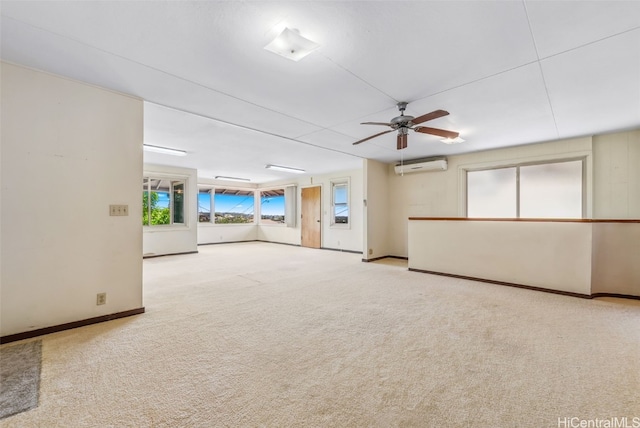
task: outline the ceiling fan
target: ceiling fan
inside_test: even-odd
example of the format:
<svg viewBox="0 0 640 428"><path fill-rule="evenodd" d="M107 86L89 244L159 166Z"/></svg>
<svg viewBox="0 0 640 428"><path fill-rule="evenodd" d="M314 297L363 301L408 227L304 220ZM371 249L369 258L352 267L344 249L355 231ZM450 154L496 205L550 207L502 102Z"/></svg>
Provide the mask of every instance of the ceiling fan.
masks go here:
<svg viewBox="0 0 640 428"><path fill-rule="evenodd" d="M459 132L450 131L441 129L422 126L415 126L422 123L448 115L449 112L442 110L436 110L418 117L408 116L403 115L408 102L398 102L397 106L400 112L400 116L394 117L389 123L379 122L365 122L360 124L369 125L382 125L391 127L392 129L378 133L353 143L354 146L384 134L397 130L398 131L397 140L397 149L400 150L407 147L408 131L413 130L417 132L439 136L452 139L459 136Z"/></svg>

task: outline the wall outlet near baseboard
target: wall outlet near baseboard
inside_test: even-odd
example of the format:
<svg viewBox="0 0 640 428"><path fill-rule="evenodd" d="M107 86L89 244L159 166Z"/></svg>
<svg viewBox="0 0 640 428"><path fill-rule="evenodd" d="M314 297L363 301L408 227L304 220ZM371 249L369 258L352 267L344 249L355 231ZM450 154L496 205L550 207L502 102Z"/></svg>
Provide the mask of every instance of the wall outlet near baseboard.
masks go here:
<svg viewBox="0 0 640 428"><path fill-rule="evenodd" d="M96 301L96 305L105 305L106 303L107 294L105 293L98 293L97 296Z"/></svg>
<svg viewBox="0 0 640 428"><path fill-rule="evenodd" d="M371 255L373 254L373 249L370 248L368 251L368 254Z"/></svg>

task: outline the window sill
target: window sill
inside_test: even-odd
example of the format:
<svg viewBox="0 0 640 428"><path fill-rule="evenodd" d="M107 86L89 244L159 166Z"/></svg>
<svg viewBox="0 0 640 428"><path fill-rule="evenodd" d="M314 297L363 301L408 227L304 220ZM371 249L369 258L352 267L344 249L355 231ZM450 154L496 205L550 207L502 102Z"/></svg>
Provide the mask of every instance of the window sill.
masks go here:
<svg viewBox="0 0 640 428"><path fill-rule="evenodd" d="M199 225L197 226L210 227L230 227L249 226L254 226L256 225L255 221L254 223L218 223L202 222L197 224Z"/></svg>
<svg viewBox="0 0 640 428"><path fill-rule="evenodd" d="M350 224L343 224L337 223L335 224L331 224L330 227L332 229L342 229L346 230L351 229Z"/></svg>
<svg viewBox="0 0 640 428"><path fill-rule="evenodd" d="M158 225L156 226L143 226L143 232L146 233L167 232L186 231L190 229L190 227L186 225Z"/></svg>

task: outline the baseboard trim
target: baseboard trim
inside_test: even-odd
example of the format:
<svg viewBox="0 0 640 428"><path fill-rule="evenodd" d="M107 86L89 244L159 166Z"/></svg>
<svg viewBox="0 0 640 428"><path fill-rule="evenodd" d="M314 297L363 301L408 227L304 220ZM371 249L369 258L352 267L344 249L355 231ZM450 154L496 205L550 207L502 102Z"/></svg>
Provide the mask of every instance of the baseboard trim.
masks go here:
<svg viewBox="0 0 640 428"><path fill-rule="evenodd" d="M640 296L631 295L615 293L602 293L598 292L600 293L595 293L591 294L591 298L609 297L616 298L622 298L636 300L640 300Z"/></svg>
<svg viewBox="0 0 640 428"><path fill-rule="evenodd" d="M198 253L197 249L196 251L182 252L175 253L161 254L155 254L143 255L143 259L152 258L163 257L168 256L181 255L196 254Z"/></svg>
<svg viewBox="0 0 640 428"><path fill-rule="evenodd" d="M636 300L640 300L640 296L612 293L601 293L585 294L545 288L527 285L480 278L454 274L417 269L413 268L407 269L410 271L450 277L475 281L525 289L550 293L587 299L592 299L602 297L606 297L623 298Z"/></svg>
<svg viewBox="0 0 640 428"><path fill-rule="evenodd" d="M363 254L363 252L361 251L351 250L341 249L326 247L322 247L319 249L325 250L332 251L349 253L358 254Z"/></svg>
<svg viewBox="0 0 640 428"><path fill-rule="evenodd" d="M373 262L387 258L391 258L404 260L408 260L408 257L403 256L385 255L386 256L377 257L369 259L362 258L362 262Z"/></svg>
<svg viewBox="0 0 640 428"><path fill-rule="evenodd" d="M445 273L412 268L408 268L409 271L450 277L475 281L506 286L550 293L574 297L590 299L591 295L566 291L549 289L545 288L520 284L474 277L454 274Z"/></svg>
<svg viewBox="0 0 640 428"><path fill-rule="evenodd" d="M270 241L262 240L255 240L255 242L259 242L275 244L291 246L297 247L301 247L301 245L299 244L295 244L283 242Z"/></svg>
<svg viewBox="0 0 640 428"><path fill-rule="evenodd" d="M198 246L217 245L227 244L238 243L257 242L259 241L255 240L240 240L238 241L231 241L217 242L205 243L201 243L197 244Z"/></svg>
<svg viewBox="0 0 640 428"><path fill-rule="evenodd" d="M144 306L139 308L115 313L87 319L29 331L0 337L0 344L8 343L26 339L30 339L35 337L67 330L122 318L141 314L145 312Z"/></svg>

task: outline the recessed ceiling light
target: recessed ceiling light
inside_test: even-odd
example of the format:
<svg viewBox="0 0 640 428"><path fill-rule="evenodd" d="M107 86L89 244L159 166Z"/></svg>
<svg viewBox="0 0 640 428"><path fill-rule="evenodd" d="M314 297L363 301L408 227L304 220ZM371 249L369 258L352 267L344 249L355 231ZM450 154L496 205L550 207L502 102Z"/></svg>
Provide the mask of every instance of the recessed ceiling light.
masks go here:
<svg viewBox="0 0 640 428"><path fill-rule="evenodd" d="M231 181L237 181L248 182L252 180L245 178L234 177L224 176L215 176L215 179Z"/></svg>
<svg viewBox="0 0 640 428"><path fill-rule="evenodd" d="M305 170L296 168L267 164L265 168L279 171L295 173L301 174L306 172Z"/></svg>
<svg viewBox="0 0 640 428"><path fill-rule="evenodd" d="M465 140L459 137L455 137L457 138L447 138L440 140L442 142L446 144L456 144L464 142Z"/></svg>
<svg viewBox="0 0 640 428"><path fill-rule="evenodd" d="M175 149L157 146L145 144L143 144L143 147L145 151L153 152L172 155L177 156L186 156L188 152L181 150Z"/></svg>
<svg viewBox="0 0 640 428"><path fill-rule="evenodd" d="M309 54L314 50L320 46L320 45L300 35L298 31L287 28L285 28L273 41L263 48L286 58L297 62Z"/></svg>

